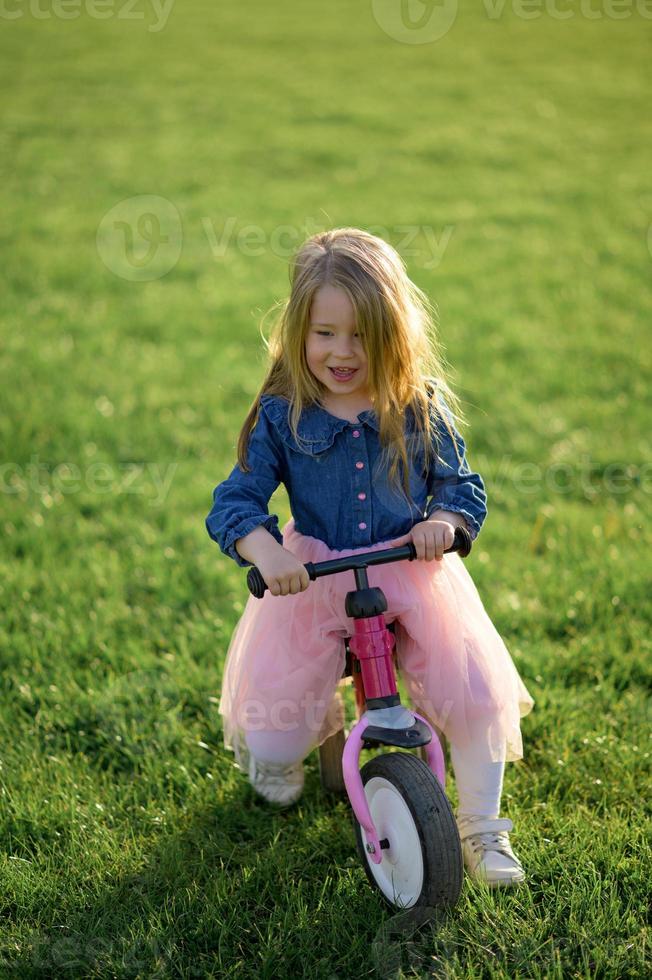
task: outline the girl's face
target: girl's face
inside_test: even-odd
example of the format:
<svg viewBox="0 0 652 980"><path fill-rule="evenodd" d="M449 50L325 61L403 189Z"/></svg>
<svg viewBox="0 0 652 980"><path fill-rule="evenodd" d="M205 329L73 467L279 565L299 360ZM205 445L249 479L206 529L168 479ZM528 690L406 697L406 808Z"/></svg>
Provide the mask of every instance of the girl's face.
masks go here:
<svg viewBox="0 0 652 980"><path fill-rule="evenodd" d="M329 284L319 288L314 297L310 313L310 323L306 339L306 357L308 366L313 375L323 384L332 396L339 396L337 403L343 406L370 401L367 385L367 358L355 322L355 311L345 291Z"/></svg>

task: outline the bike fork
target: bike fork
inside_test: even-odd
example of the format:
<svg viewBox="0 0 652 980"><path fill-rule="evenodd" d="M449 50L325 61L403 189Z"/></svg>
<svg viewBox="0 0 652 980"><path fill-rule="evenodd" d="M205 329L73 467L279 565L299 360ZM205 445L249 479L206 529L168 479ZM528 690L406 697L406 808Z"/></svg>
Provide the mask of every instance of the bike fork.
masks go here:
<svg viewBox="0 0 652 980"><path fill-rule="evenodd" d="M382 589L369 587L365 565L354 569L357 590L346 594L346 613L354 619L354 633L348 644L353 654L352 665L358 708L367 708L346 739L342 762L344 782L355 816L365 833L367 853L376 865L382 861L382 850L388 843L380 840L370 812L360 773L359 760L362 749L382 745L410 748L425 747L428 764L444 789L445 783L445 769L443 752L437 734L427 719L401 705L392 659L394 637L387 627L383 614L388 607Z"/></svg>

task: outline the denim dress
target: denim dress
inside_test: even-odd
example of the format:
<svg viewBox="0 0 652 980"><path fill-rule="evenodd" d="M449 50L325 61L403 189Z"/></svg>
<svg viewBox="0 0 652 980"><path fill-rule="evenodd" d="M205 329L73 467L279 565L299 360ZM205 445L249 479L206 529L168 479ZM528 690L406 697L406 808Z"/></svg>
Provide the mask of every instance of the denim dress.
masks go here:
<svg viewBox="0 0 652 980"><path fill-rule="evenodd" d="M450 421L454 436L436 419L440 441L435 462L426 470L412 415L406 414L405 430L410 462L409 483L411 500L389 486L381 455L378 421L373 411L361 412L354 424L313 405L302 413L296 440L288 422L288 401L266 394L248 444L248 473L235 466L228 478L216 487L206 525L209 535L240 566L249 565L235 549L235 541L262 525L304 564L386 547L439 508L462 514L475 540L487 514L484 482L467 464L464 441ZM522 758L520 719L534 704L486 610L463 560L453 551L438 561L405 561L369 568L369 584L382 588L388 603L386 622L395 622L398 666L410 701L453 744L461 749L472 745L478 758L496 762ZM237 763L246 770L249 764L248 732L288 739L298 761L342 726L332 701L346 660L343 639L352 633L352 621L345 615L345 595L354 585L352 573L343 572L317 579L299 594L248 599L227 651L220 701L225 746L234 751ZM282 530L268 508L270 498L281 482L287 488L292 517Z"/></svg>
<svg viewBox="0 0 652 980"><path fill-rule="evenodd" d="M329 548L337 550L363 548L399 537L439 509L462 513L473 540L477 537L487 513L486 494L482 478L467 466L464 441L449 418L456 442L440 419L434 420L440 441L437 461L425 472L423 448L418 445L413 415L407 413L405 431L410 460L410 503L404 493L389 486L386 469L382 462L378 419L372 410L361 412L356 423L337 417L315 405L302 412L296 440L288 422L289 401L277 396L263 395L258 420L250 438L247 461L251 472L245 473L236 465L227 479L214 489L212 508L205 522L209 534L219 545L222 551L242 566L248 565L235 548L235 542L262 524L282 545L277 516L268 514L269 499L281 482L286 487L296 530L324 542Z"/></svg>

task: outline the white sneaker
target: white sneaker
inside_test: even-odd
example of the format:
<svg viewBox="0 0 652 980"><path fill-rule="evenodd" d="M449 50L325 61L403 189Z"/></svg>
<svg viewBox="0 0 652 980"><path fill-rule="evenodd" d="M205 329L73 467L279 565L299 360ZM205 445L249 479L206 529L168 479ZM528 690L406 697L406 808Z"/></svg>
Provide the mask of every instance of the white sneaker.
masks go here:
<svg viewBox="0 0 652 980"><path fill-rule="evenodd" d="M304 770L302 761L287 766L259 761L250 753L249 770L249 781L257 793L269 802L285 807L297 801L301 795L304 785Z"/></svg>
<svg viewBox="0 0 652 980"><path fill-rule="evenodd" d="M458 819L458 826L466 869L471 878L484 881L489 887L501 887L514 885L525 880L525 873L509 842L508 833L513 830L512 820L477 816L465 816Z"/></svg>

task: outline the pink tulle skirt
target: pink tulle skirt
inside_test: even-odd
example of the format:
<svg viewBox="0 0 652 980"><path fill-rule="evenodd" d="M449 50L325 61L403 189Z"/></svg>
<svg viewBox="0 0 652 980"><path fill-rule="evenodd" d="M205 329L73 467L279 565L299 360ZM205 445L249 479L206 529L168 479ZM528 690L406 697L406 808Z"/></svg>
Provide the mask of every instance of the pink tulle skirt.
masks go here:
<svg viewBox="0 0 652 980"><path fill-rule="evenodd" d="M386 622L396 621L396 648L400 675L415 710L426 716L449 741L459 748L474 747L474 757L488 761L512 761L523 757L520 718L531 712L534 702L519 675L505 645L489 617L463 560L454 552L437 561L407 561L369 567L369 585L382 588L388 603ZM356 587L352 571L316 579L307 590L296 595L274 597L267 591L262 599L249 598L231 639L224 670L219 710L223 717L224 743L244 769L248 762L246 732L286 733L285 738L296 738L300 758L340 728L341 718L333 708L333 698L345 664L344 637L351 635L353 622L345 613L345 594ZM283 530L284 547L306 564L388 547L387 541L363 549L332 550L318 539L298 533L291 519Z"/></svg>

